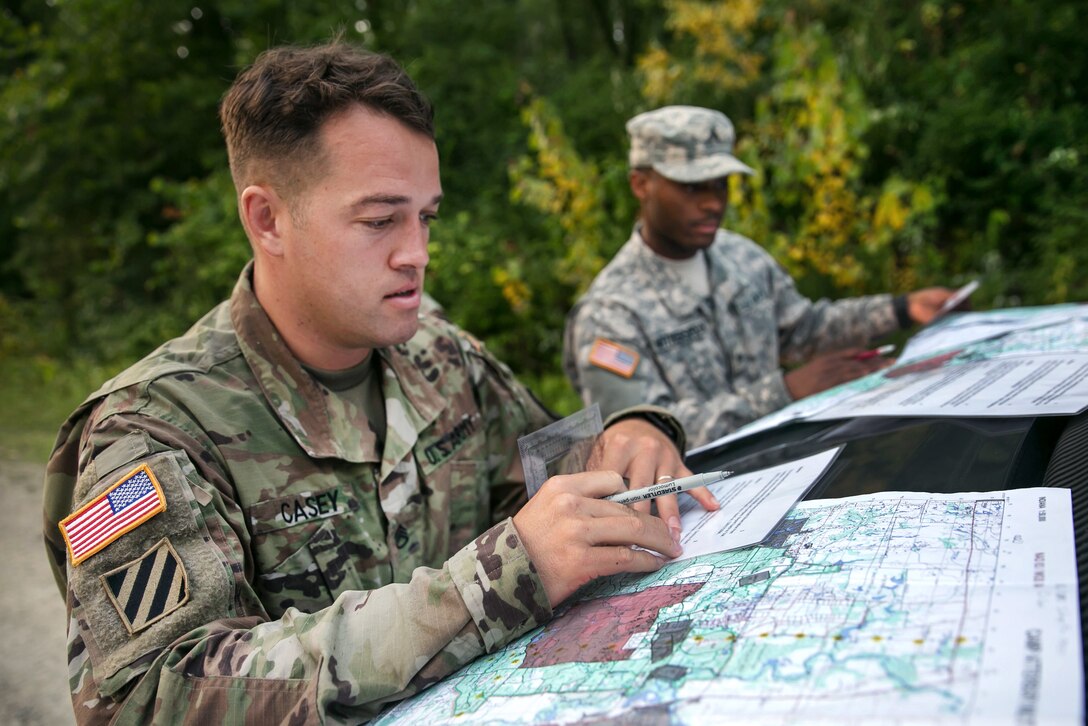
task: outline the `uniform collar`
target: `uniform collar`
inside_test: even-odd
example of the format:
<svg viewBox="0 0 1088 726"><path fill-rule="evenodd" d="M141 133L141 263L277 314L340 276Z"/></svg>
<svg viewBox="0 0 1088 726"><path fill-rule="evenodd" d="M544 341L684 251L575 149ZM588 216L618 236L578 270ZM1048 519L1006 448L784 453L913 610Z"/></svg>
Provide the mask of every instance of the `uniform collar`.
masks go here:
<svg viewBox="0 0 1088 726"><path fill-rule="evenodd" d="M413 364L406 345L376 350L381 360L382 391L386 402L387 431L384 451L379 455L376 438L368 426L363 411L348 400L319 385L292 354L255 296L252 284L253 264L251 261L242 272L230 299L230 314L242 354L257 380L263 394L276 416L302 449L315 458L334 458L356 463L382 461L383 475L410 452L421 432L441 414L442 406L438 391Z"/></svg>
<svg viewBox="0 0 1088 726"><path fill-rule="evenodd" d="M628 243L636 265L640 269L642 279L654 281L654 292L672 316L679 318L688 316L695 312L705 299L692 294L676 271L659 257L649 246L641 234L641 226L637 224ZM713 292L715 285L715 270L713 270L713 256L704 251L700 251L705 257L710 275L710 288ZM718 242L717 236L714 245Z"/></svg>
<svg viewBox="0 0 1088 726"><path fill-rule="evenodd" d="M380 477L383 481L398 461L406 457L419 439L419 435L439 417L445 406L446 398L436 384L442 380L444 373L440 371L439 376L429 379L415 362L415 357L411 354L410 342L376 350L381 359L382 389L386 402L386 437Z"/></svg>

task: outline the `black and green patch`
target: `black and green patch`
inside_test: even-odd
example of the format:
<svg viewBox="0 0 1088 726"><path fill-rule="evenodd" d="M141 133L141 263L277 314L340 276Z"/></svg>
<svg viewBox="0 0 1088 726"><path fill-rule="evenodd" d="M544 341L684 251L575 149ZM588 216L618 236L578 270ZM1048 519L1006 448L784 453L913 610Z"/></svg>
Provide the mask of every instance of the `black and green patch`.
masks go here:
<svg viewBox="0 0 1088 726"><path fill-rule="evenodd" d="M167 538L163 538L144 555L104 574L100 578L109 598L129 633L134 634L156 622L185 604L189 598L189 590L186 573L181 559Z"/></svg>

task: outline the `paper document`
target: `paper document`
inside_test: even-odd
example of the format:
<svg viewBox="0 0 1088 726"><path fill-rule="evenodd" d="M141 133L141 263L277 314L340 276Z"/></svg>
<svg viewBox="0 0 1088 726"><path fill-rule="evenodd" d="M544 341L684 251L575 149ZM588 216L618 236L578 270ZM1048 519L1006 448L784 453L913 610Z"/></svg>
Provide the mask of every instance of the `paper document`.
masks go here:
<svg viewBox="0 0 1088 726"><path fill-rule="evenodd" d="M739 476L735 475L709 487L721 505L720 510L709 512L689 496L682 496L680 504L683 554L678 559L685 559L709 553L732 550L759 543L768 536L788 512L816 482L840 452L839 447L803 459Z"/></svg>
<svg viewBox="0 0 1088 726"><path fill-rule="evenodd" d="M881 386L855 395L813 414L808 420L825 420L863 416L1027 416L1075 414L1088 407L1088 353L1057 353L1033 355L1008 356L979 360L958 360L956 355L943 355L880 372L887 381Z"/></svg>

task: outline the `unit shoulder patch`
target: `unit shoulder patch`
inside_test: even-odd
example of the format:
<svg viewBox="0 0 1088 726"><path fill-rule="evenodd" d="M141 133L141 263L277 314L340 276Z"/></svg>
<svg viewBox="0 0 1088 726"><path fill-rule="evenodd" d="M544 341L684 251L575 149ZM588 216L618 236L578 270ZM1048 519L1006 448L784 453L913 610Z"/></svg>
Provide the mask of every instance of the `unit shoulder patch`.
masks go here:
<svg viewBox="0 0 1088 726"><path fill-rule="evenodd" d="M166 500L161 487L151 470L146 464L142 464L128 473L115 484L59 523L59 527L67 545L73 568L111 543L166 509Z"/></svg>
<svg viewBox="0 0 1088 726"><path fill-rule="evenodd" d="M640 356L638 352L614 342L603 338L597 338L594 342L589 354L589 362L596 366L626 378L631 378L637 368Z"/></svg>
<svg viewBox="0 0 1088 726"><path fill-rule="evenodd" d="M145 554L100 576L100 580L109 599L129 633L134 634L156 622L185 604L189 599L189 586L186 572L181 559L167 537L163 538Z"/></svg>

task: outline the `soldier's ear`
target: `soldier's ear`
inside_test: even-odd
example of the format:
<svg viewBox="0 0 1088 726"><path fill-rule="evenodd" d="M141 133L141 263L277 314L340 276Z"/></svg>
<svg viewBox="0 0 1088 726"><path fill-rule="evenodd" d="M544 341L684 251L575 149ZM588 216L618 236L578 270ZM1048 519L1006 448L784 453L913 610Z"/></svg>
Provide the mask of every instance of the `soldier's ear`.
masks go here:
<svg viewBox="0 0 1088 726"><path fill-rule="evenodd" d="M632 169L629 173L629 184L634 195L640 202L644 201L648 193L648 187L650 180L648 171L643 169Z"/></svg>
<svg viewBox="0 0 1088 726"><path fill-rule="evenodd" d="M284 238L289 229L291 220L286 201L279 196L274 189L266 185L250 185L243 190L239 197L239 214L247 235L254 247L272 256L282 256L284 252Z"/></svg>

